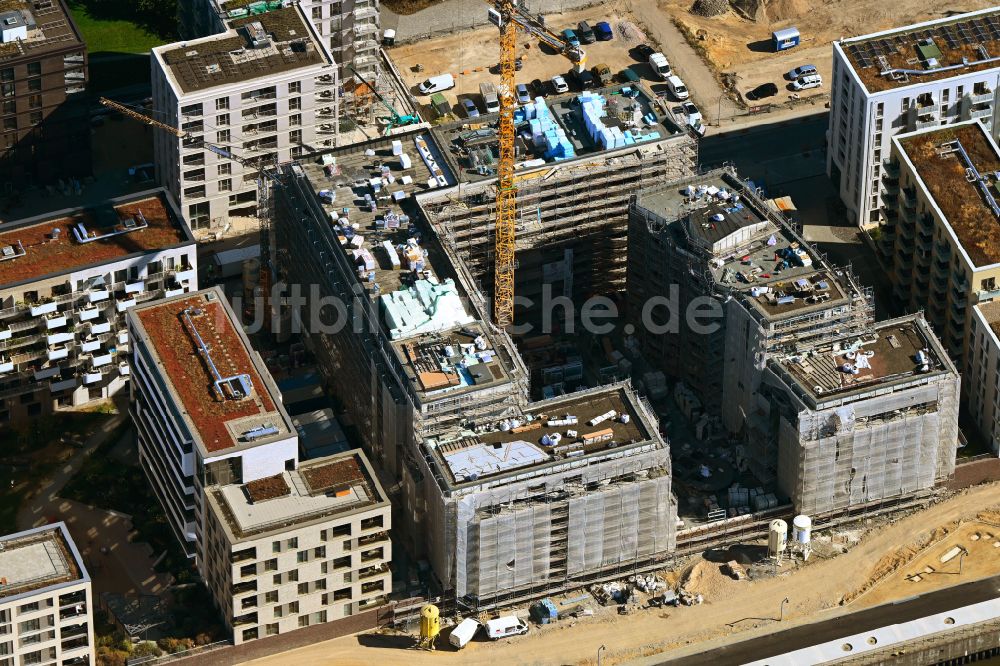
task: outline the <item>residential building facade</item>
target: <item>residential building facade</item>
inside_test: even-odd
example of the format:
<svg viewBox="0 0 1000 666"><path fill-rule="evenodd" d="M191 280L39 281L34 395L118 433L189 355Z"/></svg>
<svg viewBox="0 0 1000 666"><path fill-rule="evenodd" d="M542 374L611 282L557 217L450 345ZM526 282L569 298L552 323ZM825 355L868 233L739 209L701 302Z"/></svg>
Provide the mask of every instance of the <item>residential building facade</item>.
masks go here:
<svg viewBox="0 0 1000 666"><path fill-rule="evenodd" d="M159 189L116 199L91 208L61 211L5 225L0 235L0 423L18 424L65 407L77 407L92 401L110 398L126 385L130 370L126 359L129 340L123 317L132 305L197 289L197 261L195 241L168 194Z"/></svg>
<svg viewBox="0 0 1000 666"><path fill-rule="evenodd" d="M969 338L969 351L971 363L963 375L963 384L967 386L965 393L967 411L977 425L980 434L994 455L1000 455L1000 334L1000 301L989 301L972 306L971 328Z"/></svg>
<svg viewBox="0 0 1000 666"><path fill-rule="evenodd" d="M223 228L232 217L255 215L260 204L258 182L264 177L260 171L311 152L325 139L335 144L339 103L337 71L314 29L298 6L279 6L272 10L229 20L226 32L199 39L157 47L152 50L152 78L153 106L158 119L185 132L179 137L165 130L154 133L154 161L157 181L173 194L192 229Z"/></svg>
<svg viewBox="0 0 1000 666"><path fill-rule="evenodd" d="M993 8L833 42L833 61L827 163L827 171L838 188L849 218L860 227L871 228L889 220L885 195L897 175L888 162L893 135L975 119L996 137L996 94L1000 77L1000 67L995 57L1000 51L1000 11ZM976 58L967 55L979 47Z"/></svg>
<svg viewBox="0 0 1000 666"><path fill-rule="evenodd" d="M0 591L0 663L10 666L34 664L59 664L65 666L83 666L96 664L91 580L81 556L64 523L60 522L0 537L0 567L4 581Z"/></svg>
<svg viewBox="0 0 1000 666"><path fill-rule="evenodd" d="M62 178L80 178L91 173L89 111L82 97L88 78L86 47L64 0L11 0L0 7L0 166L0 183L6 189L41 184L52 184Z"/></svg>

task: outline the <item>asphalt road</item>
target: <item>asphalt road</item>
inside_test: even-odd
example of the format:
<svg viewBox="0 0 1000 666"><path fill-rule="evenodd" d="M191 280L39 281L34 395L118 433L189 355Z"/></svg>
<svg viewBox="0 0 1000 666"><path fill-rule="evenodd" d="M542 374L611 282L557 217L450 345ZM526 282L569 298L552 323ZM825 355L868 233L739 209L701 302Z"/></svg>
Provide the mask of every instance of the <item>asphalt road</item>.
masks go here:
<svg viewBox="0 0 1000 666"><path fill-rule="evenodd" d="M767 171L777 171L776 167L782 163L792 161L805 154L814 155L823 150L828 122L828 113L824 112L801 117L793 120L756 125L748 128L708 135L701 140L699 146L699 162L704 167L718 166L725 162L733 162L742 176L754 179L761 179Z"/></svg>
<svg viewBox="0 0 1000 666"><path fill-rule="evenodd" d="M653 660L640 662L644 664L682 664L686 666L720 666L740 664L775 656L813 645L946 611L984 601L1000 596L1000 575L979 581L960 585L915 597L905 601L883 605L824 621L800 626L758 638L736 643L717 649L675 659L657 661ZM781 625L775 621L775 630Z"/></svg>

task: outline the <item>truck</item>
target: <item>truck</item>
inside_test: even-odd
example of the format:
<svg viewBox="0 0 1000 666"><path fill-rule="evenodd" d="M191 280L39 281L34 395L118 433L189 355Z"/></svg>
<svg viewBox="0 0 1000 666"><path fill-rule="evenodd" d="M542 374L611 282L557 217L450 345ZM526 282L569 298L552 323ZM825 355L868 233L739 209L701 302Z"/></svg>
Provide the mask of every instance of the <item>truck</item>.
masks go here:
<svg viewBox="0 0 1000 666"><path fill-rule="evenodd" d="M595 77L599 80L601 85L604 86L609 85L613 79L612 73L609 66L604 63L598 63L592 70Z"/></svg>
<svg viewBox="0 0 1000 666"><path fill-rule="evenodd" d="M463 649L472 639L481 625L475 618L466 618L454 628L449 636L449 643L457 649Z"/></svg>
<svg viewBox="0 0 1000 666"><path fill-rule="evenodd" d="M490 82L484 82L480 84L480 91L487 113L495 113L500 111L500 105L498 92L494 83Z"/></svg>
<svg viewBox="0 0 1000 666"><path fill-rule="evenodd" d="M438 117L445 117L452 113L452 109L448 101L442 93L435 93L430 96L430 101L431 105Z"/></svg>
<svg viewBox="0 0 1000 666"><path fill-rule="evenodd" d="M673 74L669 63L666 57L661 52L654 52L649 57L648 61L655 74L661 79L665 81Z"/></svg>

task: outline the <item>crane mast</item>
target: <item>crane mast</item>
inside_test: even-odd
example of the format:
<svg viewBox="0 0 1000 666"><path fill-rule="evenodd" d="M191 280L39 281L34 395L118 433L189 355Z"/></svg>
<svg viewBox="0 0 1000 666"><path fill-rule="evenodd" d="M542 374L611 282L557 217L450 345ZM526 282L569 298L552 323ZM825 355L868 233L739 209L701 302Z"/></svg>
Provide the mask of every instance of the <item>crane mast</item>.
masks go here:
<svg viewBox="0 0 1000 666"><path fill-rule="evenodd" d="M498 0L494 5L499 14L500 42L500 72L501 76L499 124L498 131L499 154L496 204L494 294L494 321L501 329L513 325L514 303L515 238L516 212L516 190L514 176L515 148L514 97L516 62L516 37L515 8L513 0Z"/></svg>

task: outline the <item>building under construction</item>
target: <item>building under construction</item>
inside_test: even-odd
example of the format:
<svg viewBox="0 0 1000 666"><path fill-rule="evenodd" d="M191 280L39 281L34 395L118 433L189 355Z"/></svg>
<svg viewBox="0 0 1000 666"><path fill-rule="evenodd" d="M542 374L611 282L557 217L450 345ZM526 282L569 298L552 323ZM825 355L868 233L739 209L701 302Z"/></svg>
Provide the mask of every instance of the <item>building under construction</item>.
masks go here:
<svg viewBox="0 0 1000 666"><path fill-rule="evenodd" d="M660 435L652 410L623 383L531 404L517 417L427 435L422 441L417 465L420 501L413 507L417 521L424 525L432 567L447 588L471 608L508 603L556 589L577 586L599 578L631 573L662 561L675 548L677 508L671 489L670 452Z"/></svg>
<svg viewBox="0 0 1000 666"><path fill-rule="evenodd" d="M758 400L758 414L778 422L778 486L800 513L824 513L927 490L953 473L958 435L959 377L956 369L921 314L883 322L862 334L829 339L805 352L772 357L764 374L765 389Z"/></svg>
<svg viewBox="0 0 1000 666"><path fill-rule="evenodd" d="M696 408L723 425L728 434L746 434L767 357L778 352L807 349L834 336L864 331L874 322L870 289L862 288L849 270L833 267L738 175L728 168L677 180L637 195L629 207L628 313L645 358L691 389L700 405ZM773 436L753 436L749 459L758 480L774 480L776 456Z"/></svg>

